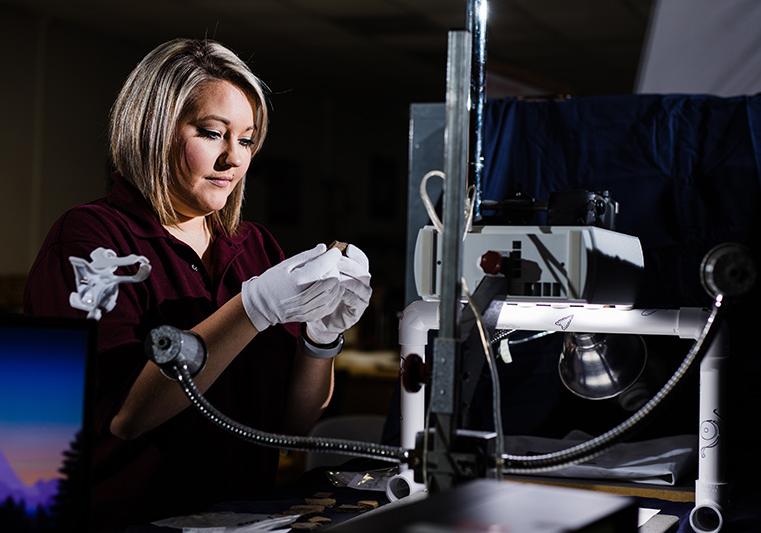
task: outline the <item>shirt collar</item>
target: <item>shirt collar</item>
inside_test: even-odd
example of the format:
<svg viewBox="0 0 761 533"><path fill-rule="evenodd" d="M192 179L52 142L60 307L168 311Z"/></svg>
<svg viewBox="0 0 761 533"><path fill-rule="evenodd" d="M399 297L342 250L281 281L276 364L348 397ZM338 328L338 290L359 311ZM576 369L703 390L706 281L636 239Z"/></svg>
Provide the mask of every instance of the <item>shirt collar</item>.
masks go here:
<svg viewBox="0 0 761 533"><path fill-rule="evenodd" d="M157 215L150 204L136 187L120 174L114 174L113 179L113 186L107 197L107 202L126 215L126 222L133 234L143 238L171 238L170 234L161 224ZM250 226L242 223L235 235L229 236L220 231L216 232L215 240L220 240L238 247L248 236L251 230Z"/></svg>

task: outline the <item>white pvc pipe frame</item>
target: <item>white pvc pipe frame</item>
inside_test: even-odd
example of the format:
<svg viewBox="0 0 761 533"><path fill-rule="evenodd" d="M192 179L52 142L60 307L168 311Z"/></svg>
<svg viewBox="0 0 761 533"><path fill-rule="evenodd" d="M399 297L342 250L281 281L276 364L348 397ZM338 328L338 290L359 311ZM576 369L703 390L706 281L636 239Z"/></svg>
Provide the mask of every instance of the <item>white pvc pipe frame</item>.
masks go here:
<svg viewBox="0 0 761 533"><path fill-rule="evenodd" d="M686 339L698 339L705 325L708 311L700 308L662 309L627 309L504 304L496 328L536 331L587 332L675 336ZM709 347L700 365L699 413L700 431L698 438L698 477L696 481L695 506L690 515L691 526L698 532L719 531L723 524L723 510L728 484L726 480L721 441L724 405L722 376L729 356L726 336L721 329ZM439 303L420 300L412 303L404 310L399 327L399 341L402 361L410 354L417 354L424 362L429 330L438 328ZM401 390L401 446L408 449L415 448L415 435L425 428L425 386L417 393ZM410 487L410 493L426 490L424 485L415 483L405 466L399 477Z"/></svg>

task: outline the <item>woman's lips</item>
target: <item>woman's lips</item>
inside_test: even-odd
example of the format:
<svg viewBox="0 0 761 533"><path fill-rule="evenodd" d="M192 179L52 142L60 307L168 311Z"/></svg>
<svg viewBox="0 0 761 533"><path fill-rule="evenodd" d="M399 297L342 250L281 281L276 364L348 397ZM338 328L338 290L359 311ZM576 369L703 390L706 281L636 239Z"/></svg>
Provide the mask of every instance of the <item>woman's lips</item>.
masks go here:
<svg viewBox="0 0 761 533"><path fill-rule="evenodd" d="M214 185L221 188L226 188L230 186L232 182L232 178L212 177L205 178Z"/></svg>

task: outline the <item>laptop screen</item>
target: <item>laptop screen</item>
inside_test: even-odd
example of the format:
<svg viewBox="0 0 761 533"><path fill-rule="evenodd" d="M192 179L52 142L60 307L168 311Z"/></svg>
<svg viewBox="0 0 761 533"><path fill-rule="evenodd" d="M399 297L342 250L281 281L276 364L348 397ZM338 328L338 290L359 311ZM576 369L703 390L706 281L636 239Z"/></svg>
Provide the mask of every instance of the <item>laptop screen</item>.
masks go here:
<svg viewBox="0 0 761 533"><path fill-rule="evenodd" d="M89 355L94 346L95 323L84 320L57 320L12 316L0 318L0 530L50 530L51 526L83 525L88 454L85 413L86 386Z"/></svg>

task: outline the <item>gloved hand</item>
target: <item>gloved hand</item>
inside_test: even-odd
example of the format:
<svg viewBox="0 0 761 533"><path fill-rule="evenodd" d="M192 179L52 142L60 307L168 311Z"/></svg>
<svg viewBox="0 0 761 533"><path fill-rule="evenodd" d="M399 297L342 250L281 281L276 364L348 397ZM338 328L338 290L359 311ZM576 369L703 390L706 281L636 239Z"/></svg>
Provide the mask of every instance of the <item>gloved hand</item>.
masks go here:
<svg viewBox="0 0 761 533"><path fill-rule="evenodd" d="M246 313L254 326L260 333L272 324L292 322L305 322L318 319L333 312L340 301L342 291L338 266L339 261L342 256L338 249L327 250L326 244L319 244L315 248L300 253L270 268L260 275L243 282L241 289L241 296Z"/></svg>
<svg viewBox="0 0 761 533"><path fill-rule="evenodd" d="M307 337L313 342L319 344L331 344L337 339L338 335L357 323L368 305L372 291L370 284L369 259L358 247L350 244L346 249L346 256L341 256L338 262L338 269L340 273L340 283L343 290L340 302L333 312L316 320L307 321L306 328Z"/></svg>

